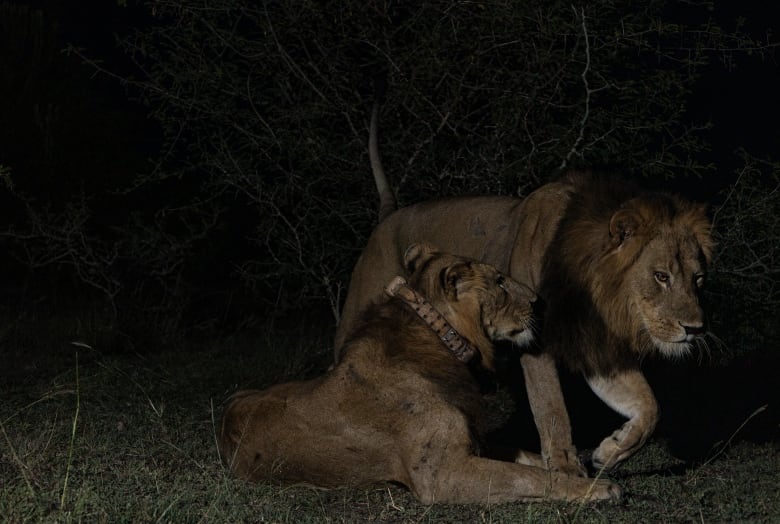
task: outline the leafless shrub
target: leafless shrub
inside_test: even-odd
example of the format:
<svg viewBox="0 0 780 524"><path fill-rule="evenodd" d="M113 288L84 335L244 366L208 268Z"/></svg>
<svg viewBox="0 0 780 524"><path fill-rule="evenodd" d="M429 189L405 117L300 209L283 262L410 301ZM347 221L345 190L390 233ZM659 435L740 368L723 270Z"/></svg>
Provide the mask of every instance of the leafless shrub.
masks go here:
<svg viewBox="0 0 780 524"><path fill-rule="evenodd" d="M685 97L714 49L723 57L753 44L741 34L724 34L717 27L687 28L662 21L663 2L654 2L640 10L612 0L586 8L546 2L383 4L349 1L305 5L290 1L260 3L220 0L205 4L186 0L148 2L157 23L125 39L124 46L143 74L132 81L166 130L165 156L144 184L175 175L197 181L207 195L225 208L251 206L258 250L237 264L240 274L263 288L269 301L298 303L306 297L326 297L335 315L352 260L374 222L376 212L365 146L367 123L377 78L388 85L382 107L382 154L402 204L442 195L472 193L521 194L574 165L624 166L630 174L665 178L688 174L705 175L708 167L696 161L696 153L707 147L700 133L707 123L684 123Z"/></svg>
<svg viewBox="0 0 780 524"><path fill-rule="evenodd" d="M130 210L129 219L102 236L80 204L46 214L45 207L27 208L27 229L6 229L6 238L16 238L28 264L66 263L87 282L113 298L131 280L140 294L154 287L163 307L182 305L218 271L214 285L229 295L242 278L254 304L276 310L325 303L336 318L352 265L376 219L376 204L366 148L368 120L378 84L385 84L381 109L380 145L385 166L401 205L439 196L471 193L524 194L573 166L618 168L628 176L664 179L686 176L707 177L712 167L701 160L708 122L689 122L686 101L704 65L715 59L728 66L739 53L767 53L774 44L758 43L739 31L725 32L710 22L704 5L701 26L683 26L664 19L665 0L645 3L605 0L584 7L558 2L467 2L381 3L350 0L336 2L151 0L142 3L152 20L121 39L122 46L136 67L136 75L119 75L74 47L69 49L101 73L117 79L144 102L162 129L164 143L154 168L112 194ZM740 266L725 249L717 264L717 278L734 278L759 266ZM772 295L774 272L745 279ZM719 213L718 228L736 219L733 196ZM739 246L738 237L723 237L722 246Z"/></svg>
<svg viewBox="0 0 780 524"><path fill-rule="evenodd" d="M780 308L780 194L780 162L757 158L742 149L739 153L743 164L737 171L735 181L723 193L723 201L714 211L714 229L718 245L717 255L713 263L713 282L709 285L711 298L717 305L714 309L716 323L720 325L719 333L730 342L729 346L737 350L745 350L765 343L767 339L780 335L777 326L777 313Z"/></svg>

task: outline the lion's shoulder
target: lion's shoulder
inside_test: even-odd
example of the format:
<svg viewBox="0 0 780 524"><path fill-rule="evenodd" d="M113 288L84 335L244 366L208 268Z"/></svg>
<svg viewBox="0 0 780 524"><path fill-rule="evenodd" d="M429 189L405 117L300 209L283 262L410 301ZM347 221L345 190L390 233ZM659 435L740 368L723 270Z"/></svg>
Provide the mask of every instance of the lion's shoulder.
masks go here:
<svg viewBox="0 0 780 524"><path fill-rule="evenodd" d="M383 382L392 387L401 383L416 384L414 391L436 391L439 396L471 419L478 420L482 404L481 396L471 368L459 361L451 355L433 331L418 318L406 305L395 299L371 305L361 315L351 336L346 341L338 367L354 369L359 373L371 376L375 386L381 388Z"/></svg>

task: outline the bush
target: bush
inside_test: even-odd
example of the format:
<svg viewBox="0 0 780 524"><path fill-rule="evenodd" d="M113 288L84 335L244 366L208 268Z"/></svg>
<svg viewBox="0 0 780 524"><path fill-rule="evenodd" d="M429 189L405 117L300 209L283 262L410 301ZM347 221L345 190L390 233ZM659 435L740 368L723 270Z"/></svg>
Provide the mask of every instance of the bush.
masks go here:
<svg viewBox="0 0 780 524"><path fill-rule="evenodd" d="M606 167L660 186L670 179L707 178L714 169L705 159L707 122L691 122L686 110L689 95L713 56L727 64L734 54L763 52L767 48L739 32L726 33L711 22L705 6L674 6L668 1L653 1L639 9L626 1L604 0L581 9L562 2L423 3L319 2L214 0L205 9L200 1L130 3L149 19L120 41L136 72L122 80L146 105L161 129L163 144L153 169L132 183L121 176L99 186L87 183L63 199L19 191L20 223L4 231L9 251L29 267L55 266L104 294L112 305L128 303L178 318L223 319L233 310L261 313L327 307L336 319L352 265L375 222L377 202L367 159L367 123L373 101L381 99L381 152L401 205L438 196L472 193L525 194L570 167ZM741 242L731 224L744 209L747 198L765 198L761 191L748 194L743 178L739 211L732 197L718 215L717 228L724 228L716 280L739 278L737 255L724 253ZM730 280L736 286L769 285L777 275L773 268L758 279ZM71 47L97 71L117 75ZM670 14L703 23L675 24ZM770 214L754 218L771 228ZM13 164L13 177L29 176ZM50 210L46 197L58 203Z"/></svg>

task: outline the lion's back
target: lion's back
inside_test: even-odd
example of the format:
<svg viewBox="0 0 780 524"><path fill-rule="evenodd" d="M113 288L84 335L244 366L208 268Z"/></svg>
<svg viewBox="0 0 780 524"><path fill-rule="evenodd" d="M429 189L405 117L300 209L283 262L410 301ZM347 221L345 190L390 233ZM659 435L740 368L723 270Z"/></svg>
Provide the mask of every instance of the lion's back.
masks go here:
<svg viewBox="0 0 780 524"><path fill-rule="evenodd" d="M442 251L488 263L535 291L538 285L541 259L565 206L571 182L557 182L543 186L524 199L506 196L481 196L446 198L423 202L397 210L379 224L372 233L353 270L335 339L337 360L346 337L353 331L360 311L383 297L383 285L396 275L403 274L403 255L406 248L413 243L429 243Z"/></svg>

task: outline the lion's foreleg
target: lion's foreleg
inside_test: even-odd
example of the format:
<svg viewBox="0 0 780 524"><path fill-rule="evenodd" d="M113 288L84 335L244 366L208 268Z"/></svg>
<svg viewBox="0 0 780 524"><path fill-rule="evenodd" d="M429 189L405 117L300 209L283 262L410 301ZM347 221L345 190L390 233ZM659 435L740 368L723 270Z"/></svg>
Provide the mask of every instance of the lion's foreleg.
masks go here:
<svg viewBox="0 0 780 524"><path fill-rule="evenodd" d="M540 439L543 465L548 469L572 475L585 476L585 471L578 458L576 450L572 442L571 426L564 400L554 359L546 354L526 354L521 355L521 360L529 402ZM523 456L518 456L517 462L535 465L533 461L523 460Z"/></svg>
<svg viewBox="0 0 780 524"><path fill-rule="evenodd" d="M410 488L418 499L427 504L437 503L479 503L483 504L520 501L529 501L550 499L575 501L618 499L621 495L621 490L617 485L605 480L596 480L567 475L535 467L492 460L474 456L460 458L446 457L446 463L427 478L421 479L419 473L413 474Z"/></svg>
<svg viewBox="0 0 780 524"><path fill-rule="evenodd" d="M599 468L611 469L640 449L654 430L658 417L658 406L653 393L643 374L638 370L628 370L611 377L599 376L586 377L589 386L609 407L629 419L626 423L604 440L594 452L592 458L594 467Z"/></svg>

